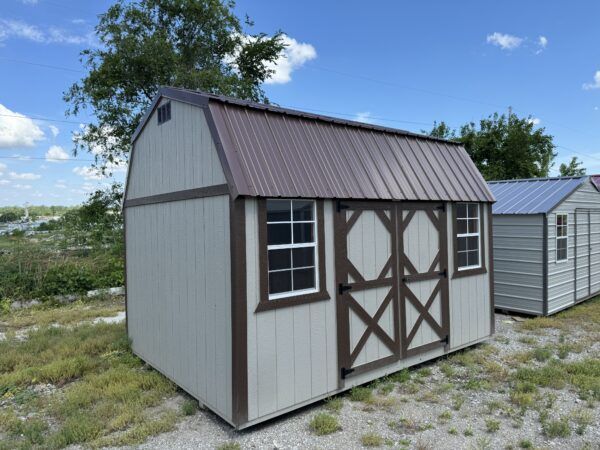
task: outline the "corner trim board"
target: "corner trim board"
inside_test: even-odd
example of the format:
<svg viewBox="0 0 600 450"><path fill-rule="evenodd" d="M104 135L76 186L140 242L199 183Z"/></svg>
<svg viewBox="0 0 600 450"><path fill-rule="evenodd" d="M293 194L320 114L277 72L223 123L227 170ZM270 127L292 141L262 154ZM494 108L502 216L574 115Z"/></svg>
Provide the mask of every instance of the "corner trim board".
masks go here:
<svg viewBox="0 0 600 450"><path fill-rule="evenodd" d="M232 421L236 427L243 426L248 420L248 386L247 323L247 296L246 273L246 252L245 199L230 197L230 240L231 262L231 310L232 356Z"/></svg>
<svg viewBox="0 0 600 450"><path fill-rule="evenodd" d="M154 204L178 201L215 196L224 195L229 194L229 188L227 184L219 184L221 185L216 185L167 193L131 199L124 201L124 208Z"/></svg>
<svg viewBox="0 0 600 450"><path fill-rule="evenodd" d="M542 315L547 317L549 308L548 299L548 278L549 274L548 261L549 256L548 253L548 219L547 214L543 214L542 221L543 230L542 257Z"/></svg>

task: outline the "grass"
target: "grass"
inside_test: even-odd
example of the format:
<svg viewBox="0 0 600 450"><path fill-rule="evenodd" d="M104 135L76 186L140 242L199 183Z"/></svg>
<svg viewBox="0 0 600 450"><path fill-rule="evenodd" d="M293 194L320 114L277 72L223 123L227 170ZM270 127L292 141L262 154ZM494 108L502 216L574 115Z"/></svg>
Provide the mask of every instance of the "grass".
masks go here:
<svg viewBox="0 0 600 450"><path fill-rule="evenodd" d="M446 423L452 419L452 413L449 411L445 411L440 414L439 413L438 420L442 423Z"/></svg>
<svg viewBox="0 0 600 450"><path fill-rule="evenodd" d="M342 397L332 397L325 400L325 408L329 411L333 413L339 413L343 407L343 401Z"/></svg>
<svg viewBox="0 0 600 450"><path fill-rule="evenodd" d="M183 415L185 416L189 416L193 415L197 412L198 408L198 403L196 400L192 399L186 399L182 405L181 406L181 410Z"/></svg>
<svg viewBox="0 0 600 450"><path fill-rule="evenodd" d="M312 419L309 425L310 430L314 433L319 436L331 434L341 429L337 418L331 414L325 413L317 413Z"/></svg>
<svg viewBox="0 0 600 450"><path fill-rule="evenodd" d="M558 420L546 421L543 425L543 431L546 436L550 438L565 438L571 436L571 430L568 418L564 417Z"/></svg>
<svg viewBox="0 0 600 450"><path fill-rule="evenodd" d="M403 369L397 372L396 372L389 376L389 380L393 382L400 383L404 383L408 382L411 378L411 375L408 369Z"/></svg>
<svg viewBox="0 0 600 450"><path fill-rule="evenodd" d="M493 419L486 419L485 422L486 427L486 431L489 433L496 433L500 428L500 421Z"/></svg>
<svg viewBox="0 0 600 450"><path fill-rule="evenodd" d="M351 389L349 395L350 400L354 402L366 402L372 399L372 388L362 386L358 386Z"/></svg>
<svg viewBox="0 0 600 450"><path fill-rule="evenodd" d="M10 339L0 343L0 397L13 401L1 412L0 431L8 434L7 448L26 446L34 444L47 448L61 448L71 445L83 444L87 446L110 445L132 445L142 443L148 436L172 429L179 416L178 412L160 407L165 398L173 396L176 391L176 386L155 371L147 369L141 361L131 353L123 324L87 324L70 328L46 326L30 332L27 340ZM60 388L60 393L40 396L31 394L31 386L48 383ZM24 420L17 418L30 412L37 412L37 420ZM159 409L150 416L147 412L148 408ZM37 312L46 318L46 311L42 310Z"/></svg>
<svg viewBox="0 0 600 450"><path fill-rule="evenodd" d="M526 439L519 441L519 447L523 449L533 449L534 447L533 443L529 440Z"/></svg>
<svg viewBox="0 0 600 450"><path fill-rule="evenodd" d="M217 447L217 450L241 450L241 446L239 443L235 442L228 442L222 444Z"/></svg>
<svg viewBox="0 0 600 450"><path fill-rule="evenodd" d="M539 362L544 362L549 360L553 355L553 351L551 347L547 346L543 347L538 347L532 350L531 355L531 356Z"/></svg>
<svg viewBox="0 0 600 450"><path fill-rule="evenodd" d="M470 426L463 431L463 435L466 437L471 437L475 434Z"/></svg>
<svg viewBox="0 0 600 450"><path fill-rule="evenodd" d="M369 432L361 436L361 444L365 447L379 447L383 445L384 443L384 439L378 434L373 432Z"/></svg>
<svg viewBox="0 0 600 450"><path fill-rule="evenodd" d="M572 418L576 425L576 432L579 436L584 434L588 426L592 425L594 419L593 414L588 410L580 409L572 412Z"/></svg>

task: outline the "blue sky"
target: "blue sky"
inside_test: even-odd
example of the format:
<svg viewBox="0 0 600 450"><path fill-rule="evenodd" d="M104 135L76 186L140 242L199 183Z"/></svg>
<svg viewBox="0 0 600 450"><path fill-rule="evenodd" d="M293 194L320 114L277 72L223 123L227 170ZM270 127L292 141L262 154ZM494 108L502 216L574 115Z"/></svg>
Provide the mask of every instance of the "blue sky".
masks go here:
<svg viewBox="0 0 600 450"><path fill-rule="evenodd" d="M235 7L240 16L248 13L255 21L255 31L273 33L280 29L286 33L289 46L285 58L281 58L274 78L265 88L270 100L281 105L416 131L430 128L437 119L456 126L511 107L521 116L531 115L536 124L554 135L559 154L553 172L572 156L579 156L590 173L600 173L600 53L599 2L579 2L576 9L560 1L530 2L433 1L413 2L254 1L242 0ZM106 10L111 1L39 0L1 0L0 15L0 204L74 204L82 201L89 191L112 180L99 178L89 167L91 155L72 156L72 133L94 118L85 115L66 118L62 92L83 75L78 57L80 50L94 44L93 28L97 14ZM125 175L120 168L114 176L121 181Z"/></svg>

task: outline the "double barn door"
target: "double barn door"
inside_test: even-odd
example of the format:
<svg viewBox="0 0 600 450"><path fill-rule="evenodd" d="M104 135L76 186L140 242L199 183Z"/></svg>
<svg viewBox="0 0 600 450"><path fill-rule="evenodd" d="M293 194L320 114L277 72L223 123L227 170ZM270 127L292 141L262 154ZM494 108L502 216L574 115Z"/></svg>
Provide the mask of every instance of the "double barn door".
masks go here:
<svg viewBox="0 0 600 450"><path fill-rule="evenodd" d="M443 203L339 202L335 219L338 329L338 354L341 379L360 373L448 344L448 298L446 224L446 214Z"/></svg>

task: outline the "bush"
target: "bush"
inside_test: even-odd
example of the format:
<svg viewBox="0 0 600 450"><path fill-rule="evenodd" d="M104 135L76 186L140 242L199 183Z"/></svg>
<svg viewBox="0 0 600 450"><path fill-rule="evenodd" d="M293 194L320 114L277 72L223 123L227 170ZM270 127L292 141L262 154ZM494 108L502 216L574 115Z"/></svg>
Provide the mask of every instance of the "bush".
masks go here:
<svg viewBox="0 0 600 450"><path fill-rule="evenodd" d="M571 429L567 418L561 418L560 420L556 420L544 423L543 428L544 434L550 438L554 438L558 437L565 438L571 436Z"/></svg>
<svg viewBox="0 0 600 450"><path fill-rule="evenodd" d="M361 438L361 442L364 447L379 447L383 445L384 441L382 437L376 433L372 432L371 432L364 434Z"/></svg>
<svg viewBox="0 0 600 450"><path fill-rule="evenodd" d="M319 413L313 417L309 425L310 429L317 435L325 435L333 433L341 429L337 418L336 417L326 413Z"/></svg>
<svg viewBox="0 0 600 450"><path fill-rule="evenodd" d="M370 400L372 397L372 389L365 387L353 387L350 392L350 400L356 402L364 402Z"/></svg>

